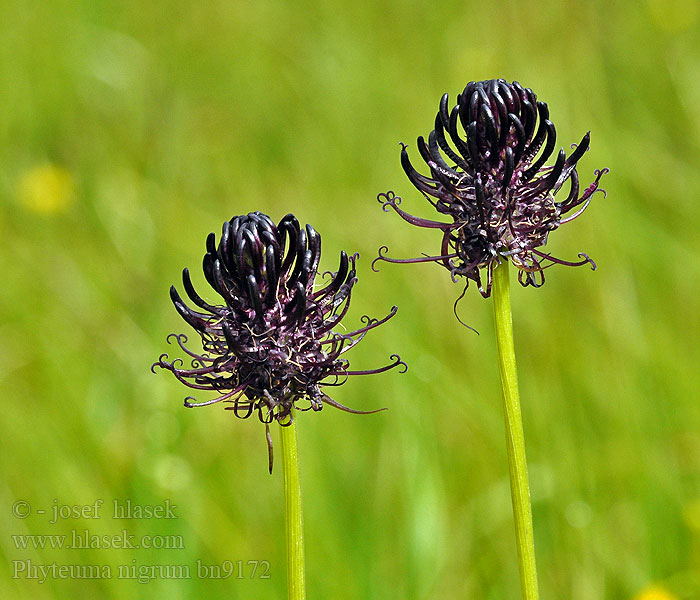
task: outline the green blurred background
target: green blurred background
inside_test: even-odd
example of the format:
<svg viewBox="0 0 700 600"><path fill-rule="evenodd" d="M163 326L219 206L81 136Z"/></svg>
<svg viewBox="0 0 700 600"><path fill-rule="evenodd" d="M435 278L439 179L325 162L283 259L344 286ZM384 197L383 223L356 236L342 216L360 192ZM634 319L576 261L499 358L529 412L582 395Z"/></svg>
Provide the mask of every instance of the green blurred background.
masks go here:
<svg viewBox="0 0 700 600"><path fill-rule="evenodd" d="M382 212L375 195L393 188L411 213L433 216L400 169L398 144L429 133L442 92L455 96L470 79L517 79L548 103L563 147L592 130L592 147L578 165L583 185L602 167L611 168L586 215L553 234L548 248L564 259L589 251L600 269L554 267L541 290L515 288L513 303L542 599L700 599L700 348L700 241L700 14L696 0L625 2L285 2L281 0L174 2L33 1L0 3L0 269L0 378L2 382L0 517L0 595L4 598L283 598L285 590L281 469L267 475L264 429L257 421L240 421L217 406L188 411L181 406L187 391L166 373L152 375L148 366L165 350L167 333L187 331L167 295L187 265L203 290L200 264L206 235L233 215L261 209L277 220L290 211L323 233L325 269L335 269L340 249L361 253L349 325L400 305L399 315L364 340L351 357L354 369L377 367L398 351L411 370L352 380L334 393L335 400L360 409L388 406L388 412L361 417L329 409L299 419L310 599L515 599L519 593L490 302L472 290L460 306L460 316L482 332L478 337L456 323L451 306L461 289L436 265L383 265L378 275L369 266L382 243L397 257L438 251L438 237ZM20 549L13 535L82 533L182 536L183 549ZM28 568L55 565L108 565L112 578L27 580ZM177 519L113 520L113 500L141 505L175 504ZM122 566L187 565L190 579L155 578L146 583L116 577ZM54 505L91 505L104 500L99 519L69 518L50 523ZM197 564L241 568L226 579L198 576ZM268 562L270 579L252 577L250 560ZM17 519L11 509L18 499L30 503L31 515Z"/></svg>

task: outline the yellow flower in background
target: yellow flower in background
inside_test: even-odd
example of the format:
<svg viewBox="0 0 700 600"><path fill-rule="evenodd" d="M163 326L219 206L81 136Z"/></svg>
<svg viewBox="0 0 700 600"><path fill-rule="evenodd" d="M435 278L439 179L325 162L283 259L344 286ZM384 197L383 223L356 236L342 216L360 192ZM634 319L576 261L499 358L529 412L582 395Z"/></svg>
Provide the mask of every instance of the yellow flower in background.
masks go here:
<svg viewBox="0 0 700 600"><path fill-rule="evenodd" d="M659 585L652 585L645 588L634 597L633 600L678 600L678 597Z"/></svg>
<svg viewBox="0 0 700 600"><path fill-rule="evenodd" d="M72 204L75 198L75 185L73 177L65 168L51 164L46 164L29 169L17 181L17 194L20 202L26 209L39 214L50 214L64 211Z"/></svg>

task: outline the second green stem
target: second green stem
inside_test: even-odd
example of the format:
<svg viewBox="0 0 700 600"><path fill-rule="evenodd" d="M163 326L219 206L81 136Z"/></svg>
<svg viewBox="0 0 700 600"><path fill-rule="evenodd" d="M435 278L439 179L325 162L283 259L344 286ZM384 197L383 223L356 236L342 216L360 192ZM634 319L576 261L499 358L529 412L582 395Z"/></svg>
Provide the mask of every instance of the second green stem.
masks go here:
<svg viewBox="0 0 700 600"><path fill-rule="evenodd" d="M517 372L513 336L508 262L505 261L494 269L493 280L494 318L504 405L506 438L512 502L514 517L522 596L523 600L535 600L539 599L536 568L532 514L523 429L518 388Z"/></svg>
<svg viewBox="0 0 700 600"><path fill-rule="evenodd" d="M289 426L280 426L280 435L281 439L285 504L286 537L287 541L287 566L288 600L305 600L306 596L305 584L304 541L302 506L296 423L294 419Z"/></svg>

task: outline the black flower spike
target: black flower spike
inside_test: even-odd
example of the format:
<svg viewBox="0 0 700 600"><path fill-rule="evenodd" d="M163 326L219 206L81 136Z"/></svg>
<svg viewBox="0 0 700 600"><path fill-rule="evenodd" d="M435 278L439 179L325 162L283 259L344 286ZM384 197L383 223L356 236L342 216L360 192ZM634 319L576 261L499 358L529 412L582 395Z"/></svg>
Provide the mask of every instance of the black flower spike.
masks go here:
<svg viewBox="0 0 700 600"><path fill-rule="evenodd" d="M196 309L192 309L184 302L174 286L170 290L171 299L180 315L201 336L203 351L200 355L186 347L187 337L183 334L170 334L191 360L191 368L185 368L182 358L170 361L166 353L152 366L170 370L180 382L193 389L218 392L213 399L197 403L194 397L185 398L185 406L193 407L225 402L238 418L246 418L255 413L266 426L271 470L273 457L268 425L274 420L285 426L293 421L292 409L320 411L325 403L349 412L365 414L379 411L357 411L339 404L322 391L322 387L342 384L349 376L384 372L395 367L407 368L398 355L391 355L391 363L379 369L360 371L350 370L348 361L340 356L354 346L371 330L396 315L397 306L382 320L362 316L363 327L351 332L333 332L348 311L352 289L357 280L355 268L356 256L341 252L339 271L327 274L331 280L325 286L315 287L321 252L321 237L309 224L303 229L292 214L285 216L277 226L266 214L255 212L226 221L217 247L214 232L207 237L203 268L207 281L223 300L223 305L211 305L195 292L187 267L183 272L183 288Z"/></svg>
<svg viewBox="0 0 700 600"><path fill-rule="evenodd" d="M590 131L567 157L563 148L559 152L553 166L544 166L555 148L556 134L546 103L537 101L533 90L500 79L469 83L457 99L457 104L448 111L448 94L443 94L433 130L426 141L422 136L417 139L418 151L430 170L430 176L419 174L410 162L406 146L402 144L401 163L411 182L439 212L450 216L453 222L445 223L423 219L404 212L399 206L402 200L391 191L377 196L385 211L392 208L407 222L422 227L440 229L443 233L440 255L397 260L384 255L389 249L383 245L371 267L378 261L399 263L438 262L447 268L456 282L458 275L475 282L484 298L490 295L493 269L502 260L510 260L518 269L518 279L523 286L539 287L545 282L544 269L555 263L577 267L589 263L595 271L595 263L584 253L579 254L580 261L572 262L559 259L539 249L546 244L550 232L581 214L595 191L606 192L598 188L599 180L609 169L595 170L595 179L579 196L579 179L576 164L589 147ZM568 179L570 190L565 200L556 203L555 196ZM486 287L482 286L482 269L487 273Z"/></svg>

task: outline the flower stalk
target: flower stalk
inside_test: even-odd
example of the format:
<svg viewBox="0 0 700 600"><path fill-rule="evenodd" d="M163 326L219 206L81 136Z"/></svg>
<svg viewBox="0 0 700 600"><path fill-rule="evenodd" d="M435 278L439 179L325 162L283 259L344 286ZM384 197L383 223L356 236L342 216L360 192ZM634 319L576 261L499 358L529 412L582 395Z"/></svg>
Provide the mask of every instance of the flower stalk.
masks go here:
<svg viewBox="0 0 700 600"><path fill-rule="evenodd" d="M503 262L493 270L493 283L494 317L504 408L506 440L511 492L520 575L521 590L523 600L538 600L539 596L538 589L535 556L533 525L523 428L518 387L516 362L513 337L508 260Z"/></svg>
<svg viewBox="0 0 700 600"><path fill-rule="evenodd" d="M305 569L303 519L296 423L293 419L289 425L281 425L280 430L282 453L284 493L285 499L285 512L287 555L288 600L305 600L306 596L305 585Z"/></svg>
<svg viewBox="0 0 700 600"><path fill-rule="evenodd" d="M582 190L577 169L578 163L590 147L590 131L568 152L562 147L556 153L557 137L547 104L539 100L531 89L503 79L468 82L451 109L448 94L443 94L431 133L417 138L417 151L429 172L420 173L414 166L406 145L401 143L401 163L408 178L444 220L427 219L403 210L401 197L390 191L377 195L384 212L394 211L408 224L441 232L442 242L437 250L409 258L390 258L387 245L382 245L371 266L375 271L378 263L437 263L448 270L454 282L464 281L464 290L454 303L455 316L457 306L472 281L484 298L494 297L494 312L500 375L503 394L507 448L522 593L523 600L538 600L532 517L522 421L520 409L510 303L509 262L516 268L518 281L523 286L541 287L545 281L545 270L553 265L582 266L588 264L594 271L597 265L586 253L580 252L577 260L560 259L545 250L550 233L584 213L596 192L607 195L599 185L608 168L594 170L595 179Z"/></svg>

